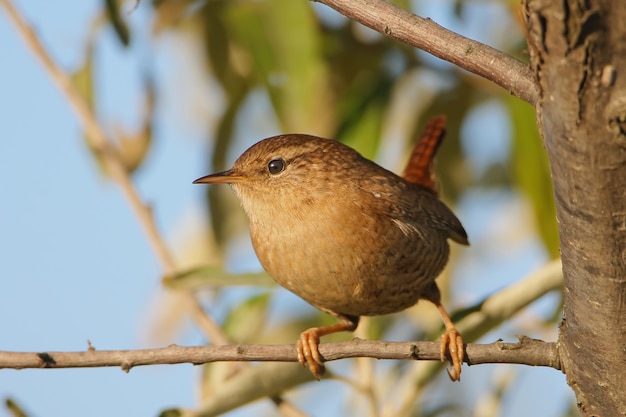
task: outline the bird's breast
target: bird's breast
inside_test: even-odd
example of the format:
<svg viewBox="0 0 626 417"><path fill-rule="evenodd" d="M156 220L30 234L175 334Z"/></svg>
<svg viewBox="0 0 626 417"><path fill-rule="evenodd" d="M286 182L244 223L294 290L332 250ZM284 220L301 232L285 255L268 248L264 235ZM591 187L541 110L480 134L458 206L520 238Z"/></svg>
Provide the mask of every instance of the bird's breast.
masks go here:
<svg viewBox="0 0 626 417"><path fill-rule="evenodd" d="M274 212L272 216L250 216L252 241L257 255L264 268L279 284L322 310L353 315L378 315L399 311L415 304L443 268L448 258L448 244L444 237L424 231L420 233L385 216L368 213L356 204L326 204L322 205L309 203L308 207L290 212Z"/></svg>

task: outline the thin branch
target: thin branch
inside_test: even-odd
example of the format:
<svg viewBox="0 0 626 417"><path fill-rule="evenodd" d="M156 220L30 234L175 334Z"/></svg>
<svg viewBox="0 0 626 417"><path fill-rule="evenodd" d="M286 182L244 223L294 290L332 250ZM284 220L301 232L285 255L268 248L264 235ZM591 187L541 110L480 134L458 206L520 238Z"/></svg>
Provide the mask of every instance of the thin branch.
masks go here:
<svg viewBox="0 0 626 417"><path fill-rule="evenodd" d="M387 36L421 49L495 83L526 102L535 105L538 95L538 89L532 72L529 66L513 57L489 46L465 37L444 28L428 18L422 18L403 9L386 0L311 0L325 4L345 16Z"/></svg>
<svg viewBox="0 0 626 417"><path fill-rule="evenodd" d="M494 328L534 300L551 291L561 289L563 281L560 262L556 260L547 264L523 279L491 295L486 299L458 314L461 318L455 320L458 329L468 341L472 341ZM265 395L274 395L313 380L307 369L299 367L291 367L289 363L270 362L246 370L235 377L224 381L205 400L200 408L181 414L186 417L209 417L216 416L249 403ZM393 396L399 398L399 404L390 397L380 409L385 411L384 416L402 416L411 414L403 411L406 405L414 404L425 384L426 379L432 381L434 374L448 364L435 360L408 367L412 371L396 374L396 389ZM358 390L362 388L359 383L355 383L350 379L335 374L334 378L339 381L343 380ZM326 371L331 372L333 368L329 366Z"/></svg>
<svg viewBox="0 0 626 417"><path fill-rule="evenodd" d="M0 351L0 369L53 368L118 367L127 372L133 367L150 365L190 363L196 365L212 362L225 361L264 361L297 362L295 345L233 345L185 347L172 345L164 348L152 349L105 351L89 350L81 352L22 352ZM518 335L519 341L514 343L507 343L500 341L488 344L467 344L465 362L471 365L501 363L508 363L550 367L560 370L560 362L556 343L542 341ZM320 352L327 362L347 358L365 357L382 359L439 361L439 342L390 342L355 339L349 342L320 344Z"/></svg>

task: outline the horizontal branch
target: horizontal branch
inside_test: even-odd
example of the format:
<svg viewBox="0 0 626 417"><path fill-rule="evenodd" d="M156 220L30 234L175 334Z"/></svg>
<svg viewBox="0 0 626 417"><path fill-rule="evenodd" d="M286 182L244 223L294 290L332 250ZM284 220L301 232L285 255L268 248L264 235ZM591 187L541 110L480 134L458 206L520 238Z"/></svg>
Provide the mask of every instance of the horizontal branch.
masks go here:
<svg viewBox="0 0 626 417"><path fill-rule="evenodd" d="M92 348L82 352L22 352L0 351L0 369L107 367L118 366L127 371L136 366L189 363L197 365L210 362L229 361L264 361L297 362L295 345L232 345L185 347L172 345L164 348L135 350L97 351ZM560 362L556 344L519 336L519 342L507 343L500 341L488 344L467 344L465 362L471 365L493 363L507 363L551 367L560 370ZM354 339L348 342L320 344L320 352L327 361L349 358L366 357L381 359L416 360L439 360L439 343L422 341L412 342L389 342Z"/></svg>
<svg viewBox="0 0 626 417"><path fill-rule="evenodd" d="M535 106L538 95L538 88L531 70L528 65L509 55L489 46L463 36L444 28L428 18L423 18L399 7L387 0L313 0L329 6L345 16L389 37L418 48L493 82L517 97Z"/></svg>

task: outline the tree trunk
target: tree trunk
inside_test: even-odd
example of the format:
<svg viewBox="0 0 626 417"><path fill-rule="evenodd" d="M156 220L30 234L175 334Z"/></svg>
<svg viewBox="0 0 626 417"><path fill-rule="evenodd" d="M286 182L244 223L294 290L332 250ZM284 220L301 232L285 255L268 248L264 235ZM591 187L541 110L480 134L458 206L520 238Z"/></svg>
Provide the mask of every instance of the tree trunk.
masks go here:
<svg viewBox="0 0 626 417"><path fill-rule="evenodd" d="M538 121L550 159L560 232L561 251L565 281L564 302L564 318L560 328L559 340L561 360L568 382L575 392L582 415L605 417L626 416L626 48L626 2L622 0L527 0L530 59L541 91L537 109Z"/></svg>

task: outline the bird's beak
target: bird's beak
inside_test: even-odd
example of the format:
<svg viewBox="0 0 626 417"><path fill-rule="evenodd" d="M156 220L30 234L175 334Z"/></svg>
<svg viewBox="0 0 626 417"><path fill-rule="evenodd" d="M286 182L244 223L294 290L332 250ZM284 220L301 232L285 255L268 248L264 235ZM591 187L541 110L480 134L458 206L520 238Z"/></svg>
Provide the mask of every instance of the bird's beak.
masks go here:
<svg viewBox="0 0 626 417"><path fill-rule="evenodd" d="M208 175L195 180L192 184L226 184L239 183L245 181L246 177L237 174L232 171L234 170L228 170Z"/></svg>

